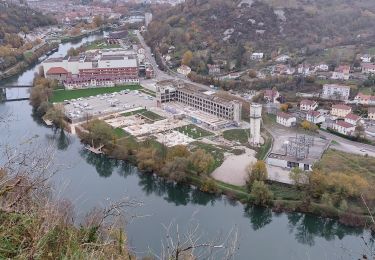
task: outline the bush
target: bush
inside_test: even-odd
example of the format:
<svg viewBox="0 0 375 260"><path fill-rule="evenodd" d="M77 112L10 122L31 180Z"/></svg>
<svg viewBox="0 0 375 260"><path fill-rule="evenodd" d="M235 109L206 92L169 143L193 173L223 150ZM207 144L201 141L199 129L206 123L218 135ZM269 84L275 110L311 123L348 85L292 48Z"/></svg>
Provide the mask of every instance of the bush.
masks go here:
<svg viewBox="0 0 375 260"><path fill-rule="evenodd" d="M248 175L248 179L246 183L249 191L250 189L251 191L254 182L257 181L263 181L267 180L268 176L268 174L266 166L264 162L265 161L260 161L260 160L253 164L250 164L247 168Z"/></svg>
<svg viewBox="0 0 375 260"><path fill-rule="evenodd" d="M273 198L273 193L269 190L267 185L262 181L255 181L252 186L251 191L251 196L255 197L254 198L254 203L258 205L266 205L270 203Z"/></svg>

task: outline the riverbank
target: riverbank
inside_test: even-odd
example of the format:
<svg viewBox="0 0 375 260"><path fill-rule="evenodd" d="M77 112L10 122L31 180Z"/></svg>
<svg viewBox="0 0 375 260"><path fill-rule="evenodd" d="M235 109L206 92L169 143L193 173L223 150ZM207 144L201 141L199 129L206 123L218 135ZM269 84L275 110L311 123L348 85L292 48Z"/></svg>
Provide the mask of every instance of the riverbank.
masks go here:
<svg viewBox="0 0 375 260"><path fill-rule="evenodd" d="M139 143L132 137L128 135L124 136L119 135L117 139L105 146L102 150L106 156L110 158L127 162L137 166L143 174L155 174L168 180L190 185L194 185L202 191L212 194L224 194L229 198L240 202L245 205L254 205L257 198L243 186L232 185L213 179L210 175L212 170L207 174L197 174L197 172L191 169L187 170L185 178L176 178L175 174L166 173L160 164L163 164L164 156L158 157L157 154L164 154L166 157L169 152L169 148L164 147L159 143L154 140L150 140ZM273 199L261 206L267 207L271 209L275 212L297 212L316 215L314 216L325 217L338 220L341 223L353 227L367 227L371 226L371 219L369 214L357 212L346 209L341 209L331 204L329 205L308 196L309 190L300 186L283 184L271 181L266 181L270 191L273 193ZM146 161L153 160L158 160L159 163L155 166L144 167L144 162L140 161L141 158ZM139 151L146 148L150 156L138 157ZM77 130L78 136L83 143L90 145L92 144L83 138L78 128ZM176 171L181 171L181 168L172 168Z"/></svg>
<svg viewBox="0 0 375 260"><path fill-rule="evenodd" d="M0 80L3 80L8 78L13 77L25 71L29 68L33 66L38 62L39 58L57 49L59 44L55 43L47 43L37 49L30 55L25 55L24 60L21 61L9 68L5 71L0 73Z"/></svg>

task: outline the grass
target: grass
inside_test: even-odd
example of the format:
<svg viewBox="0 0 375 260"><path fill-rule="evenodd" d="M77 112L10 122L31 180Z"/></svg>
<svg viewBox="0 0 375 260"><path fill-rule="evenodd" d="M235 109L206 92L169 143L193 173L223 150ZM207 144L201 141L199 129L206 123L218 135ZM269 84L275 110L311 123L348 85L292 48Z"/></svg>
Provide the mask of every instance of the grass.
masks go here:
<svg viewBox="0 0 375 260"><path fill-rule="evenodd" d="M130 134L121 128L116 128L113 130L116 137L120 138L130 136Z"/></svg>
<svg viewBox="0 0 375 260"><path fill-rule="evenodd" d="M244 144L248 142L249 134L249 130L245 129L232 129L223 132L223 137L228 140L230 141L234 141Z"/></svg>
<svg viewBox="0 0 375 260"><path fill-rule="evenodd" d="M119 44L112 44L110 45L108 44L104 41L96 41L89 44L85 47L86 50L103 49L120 48L121 48L121 45Z"/></svg>
<svg viewBox="0 0 375 260"><path fill-rule="evenodd" d="M194 139L196 139L213 135L213 133L203 129L193 124L189 124L189 125L181 127L174 129Z"/></svg>
<svg viewBox="0 0 375 260"><path fill-rule="evenodd" d="M193 142L192 145L194 145L193 151L197 149L201 149L205 150L208 153L212 155L215 161L213 166L210 172L214 171L217 168L223 163L224 159L224 152L228 152L231 150L229 149L225 149L224 147L220 147L215 145L199 142Z"/></svg>
<svg viewBox="0 0 375 260"><path fill-rule="evenodd" d="M129 90L138 90L142 88L140 85L120 85L122 86L110 87L106 87L90 88L86 89L68 90L57 90L53 91L53 95L51 99L51 102L63 102L64 100L68 100L80 98L84 97L95 96L101 94L119 92L119 91L128 89Z"/></svg>
<svg viewBox="0 0 375 260"><path fill-rule="evenodd" d="M257 151L256 158L259 160L265 160L268 153L272 145L272 137L267 131L263 131L263 132L262 136L265 142L262 146L257 149Z"/></svg>
<svg viewBox="0 0 375 260"><path fill-rule="evenodd" d="M322 170L323 172L328 173L336 172L354 174L358 174L364 177L369 180L375 180L375 158L347 153L340 151L329 149L324 154L318 165Z"/></svg>
<svg viewBox="0 0 375 260"><path fill-rule="evenodd" d="M136 111L127 112L120 115L127 117L128 116L136 115L140 115L145 117L153 121L159 121L165 119L165 118L151 111L144 109L134 110Z"/></svg>

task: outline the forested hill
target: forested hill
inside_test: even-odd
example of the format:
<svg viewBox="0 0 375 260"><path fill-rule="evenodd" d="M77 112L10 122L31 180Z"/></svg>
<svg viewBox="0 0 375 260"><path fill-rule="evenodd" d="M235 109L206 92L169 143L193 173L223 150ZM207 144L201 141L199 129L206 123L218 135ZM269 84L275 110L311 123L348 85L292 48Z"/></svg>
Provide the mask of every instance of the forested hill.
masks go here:
<svg viewBox="0 0 375 260"><path fill-rule="evenodd" d="M5 33L19 33L22 27L26 27L30 30L36 27L48 25L52 24L56 22L54 18L49 16L44 15L39 12L32 9L26 6L21 6L13 4L6 2L0 2L0 39L4 38Z"/></svg>
<svg viewBox="0 0 375 260"><path fill-rule="evenodd" d="M181 55L185 50L198 51L210 51L214 58L232 59L240 55L244 57L254 51L264 52L268 56L284 52L295 52L302 53L345 44L352 44L374 42L375 30L375 0L261 0L257 1L249 0L188 0L184 3L168 9L154 10L154 21L150 24L146 38L148 42L153 47L158 46L162 53L166 53L168 46L172 45L176 47L176 56Z"/></svg>

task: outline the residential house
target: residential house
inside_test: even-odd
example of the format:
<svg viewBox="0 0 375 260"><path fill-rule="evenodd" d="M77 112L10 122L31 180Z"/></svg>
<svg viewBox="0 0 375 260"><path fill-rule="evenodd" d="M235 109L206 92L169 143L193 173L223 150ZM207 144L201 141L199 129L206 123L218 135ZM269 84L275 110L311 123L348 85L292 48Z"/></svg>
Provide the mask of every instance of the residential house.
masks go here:
<svg viewBox="0 0 375 260"><path fill-rule="evenodd" d="M374 107L370 107L369 109L368 107L368 119L373 120L375 120L375 108Z"/></svg>
<svg viewBox="0 0 375 260"><path fill-rule="evenodd" d="M349 136L353 134L355 130L355 126L347 122L340 120L338 120L333 124L332 129L335 131L341 134Z"/></svg>
<svg viewBox="0 0 375 260"><path fill-rule="evenodd" d="M177 72L185 76L186 76L191 73L191 69L190 67L185 65L181 65L178 69L177 67Z"/></svg>
<svg viewBox="0 0 375 260"><path fill-rule="evenodd" d="M295 69L291 67L284 64L277 64L276 66L275 64L274 71L272 71L276 74L283 75L291 75L295 73Z"/></svg>
<svg viewBox="0 0 375 260"><path fill-rule="evenodd" d="M262 60L264 56L264 53L259 53L256 52L252 53L252 54L250 58L252 59L250 60Z"/></svg>
<svg viewBox="0 0 375 260"><path fill-rule="evenodd" d="M296 117L293 116L287 113L283 112L279 112L277 113L276 122L286 127L291 127L295 125L296 123Z"/></svg>
<svg viewBox="0 0 375 260"><path fill-rule="evenodd" d="M347 100L349 99L350 91L350 87L348 86L333 84L326 84L324 85L323 86L322 97L323 99L342 100Z"/></svg>
<svg viewBox="0 0 375 260"><path fill-rule="evenodd" d="M208 71L209 75L213 76L216 75L220 74L220 66L216 64L209 64L207 65L208 67Z"/></svg>
<svg viewBox="0 0 375 260"><path fill-rule="evenodd" d="M350 66L346 65L340 65L342 66L338 66L333 73L331 78L333 79L340 80L348 80L350 76Z"/></svg>
<svg viewBox="0 0 375 260"><path fill-rule="evenodd" d="M321 71L328 71L329 70L329 66L327 64L321 63L323 64L318 64L320 65L316 66L316 70Z"/></svg>
<svg viewBox="0 0 375 260"><path fill-rule="evenodd" d="M275 60L277 62L285 62L289 60L291 58L287 55L282 55L278 56Z"/></svg>
<svg viewBox="0 0 375 260"><path fill-rule="evenodd" d="M365 55L361 55L360 60L365 63L370 63L372 58L371 55L367 54L363 54Z"/></svg>
<svg viewBox="0 0 375 260"><path fill-rule="evenodd" d="M361 65L362 69L362 73L367 74L375 74L375 64L369 63L362 63Z"/></svg>
<svg viewBox="0 0 375 260"><path fill-rule="evenodd" d="M300 110L305 111L315 110L318 106L318 103L317 102L312 100L305 99L300 102Z"/></svg>
<svg viewBox="0 0 375 260"><path fill-rule="evenodd" d="M310 65L304 64L299 64L297 67L297 72L298 74L309 75L311 74L310 69Z"/></svg>
<svg viewBox="0 0 375 260"><path fill-rule="evenodd" d="M344 121L351 124L355 126L361 121L361 117L355 114L351 113L350 113L346 115L344 119Z"/></svg>
<svg viewBox="0 0 375 260"><path fill-rule="evenodd" d="M306 120L314 124L319 124L325 122L325 116L319 112L317 111L311 110L307 112L306 116Z"/></svg>
<svg viewBox="0 0 375 260"><path fill-rule="evenodd" d="M264 91L264 98L267 102L268 103L278 103L277 99L281 96L280 95L278 91L274 89L268 89Z"/></svg>
<svg viewBox="0 0 375 260"><path fill-rule="evenodd" d="M356 97L355 96L354 100L357 104L368 105L375 105L375 96L370 95L366 95L362 93L358 93Z"/></svg>
<svg viewBox="0 0 375 260"><path fill-rule="evenodd" d="M336 105L332 105L331 114L332 115L337 117L344 118L350 113L352 112L352 108L349 106L342 104L334 104Z"/></svg>

